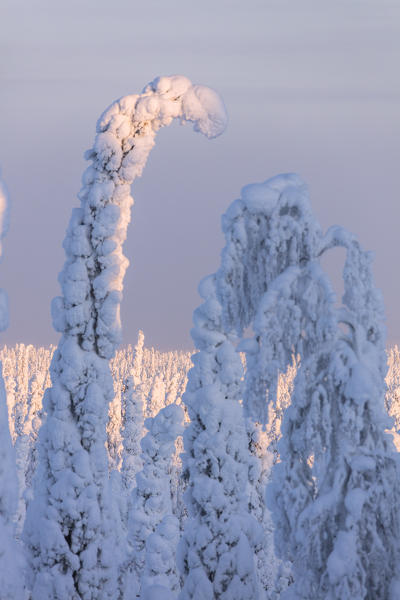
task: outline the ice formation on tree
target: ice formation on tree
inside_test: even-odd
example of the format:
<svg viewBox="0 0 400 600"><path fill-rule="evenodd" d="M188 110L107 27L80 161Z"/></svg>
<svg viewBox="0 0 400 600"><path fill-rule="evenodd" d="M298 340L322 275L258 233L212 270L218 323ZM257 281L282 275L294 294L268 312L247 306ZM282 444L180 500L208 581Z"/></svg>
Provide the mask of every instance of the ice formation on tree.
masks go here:
<svg viewBox="0 0 400 600"><path fill-rule="evenodd" d="M296 343L295 348L302 356L295 382L292 402L284 417L282 438L278 446L281 460L273 469L273 484L268 493L276 521L276 545L279 555L293 562L294 583L283 597L307 600L324 598L328 600L373 599L390 597L399 558L399 528L397 499L399 495L399 473L392 440L385 430L391 424L384 410L386 364L384 346L383 308L381 298L373 284L370 266L370 256L362 251L355 239L339 227L330 229L314 253L315 258L332 246L341 245L347 249L344 277L343 309L334 309L335 297L328 280L316 260L278 278L276 292L264 306L267 321L278 316L283 320L282 310L287 311ZM343 332L338 323L346 324L347 331Z"/></svg>
<svg viewBox="0 0 400 600"><path fill-rule="evenodd" d="M133 490L128 525L128 541L131 547L130 557L122 570L132 574L134 579L141 583L142 590L153 584L161 585L173 592L178 592L179 581L175 565L175 550L179 535L179 522L173 514L171 487L172 456L175 450L175 440L183 432L183 409L175 404L171 404L162 409L156 416L145 420L145 427L149 430L141 441L143 469L136 476L136 486Z"/></svg>
<svg viewBox="0 0 400 600"><path fill-rule="evenodd" d="M12 445L8 423L8 413L6 396L1 366L0 362L0 595L3 600L23 600L24 596L22 575L24 566L22 558L22 553L14 538L15 530L14 520L17 509L18 497L18 488L14 449ZM2 240L8 229L8 195L5 187L0 179L0 260L2 251ZM4 290L0 290L0 330L6 329L8 322L7 296Z"/></svg>
<svg viewBox="0 0 400 600"><path fill-rule="evenodd" d="M141 174L158 130L176 118L194 123L194 129L212 138L222 133L226 124L226 114L222 101L215 92L203 86L193 85L184 76L158 77L146 87L142 94L127 96L113 103L98 120L94 147L85 154L93 162L85 172L79 197L81 205L73 210L64 245L67 260L59 277L63 295L52 302L53 327L63 334L51 364L52 387L45 393L44 406L47 416L40 433L40 461L35 482L34 499L28 508L24 534L30 557L30 582L33 600L51 597L55 600L77 598L98 600L116 598L119 551L112 519L107 456L105 446L108 407L114 396L109 360L113 357L121 336L120 311L124 275L128 262L122 252L133 201L130 195L130 187L134 179Z"/></svg>
<svg viewBox="0 0 400 600"><path fill-rule="evenodd" d="M278 175L264 183L249 185L243 188L241 198L232 203L222 220L226 243L222 253L221 267L218 271L218 293L223 309L222 319L225 331L235 331L241 338L245 329L252 326L254 334L252 338L243 340L240 347L245 353L247 366L244 405L247 416L260 423L267 423L269 402L276 403L279 374L285 373L293 360L293 349L288 339L291 333L290 320L284 322L277 314L271 323L266 324L260 306L265 294L275 279L289 267L305 264L312 259L318 239L323 235L313 216L308 200L307 189L300 177L294 174Z"/></svg>
<svg viewBox="0 0 400 600"><path fill-rule="evenodd" d="M143 399L139 386L135 386L133 375L125 380L125 386L123 392L123 429L122 433L123 443L123 458L121 471L124 488L127 494L130 494L135 484L135 477L142 467L140 444L144 424L143 407Z"/></svg>
<svg viewBox="0 0 400 600"><path fill-rule="evenodd" d="M221 322L221 306L216 296L215 276L210 276L200 283L199 292L204 301L194 314L194 325L192 336L198 352L192 358L193 364L184 398L189 414L190 422L184 434L183 470L188 483L186 502L189 514L178 552L178 564L184 583L180 598L184 600L204 600L209 598L239 600L256 600L259 596L255 562L255 553L262 541L261 531L254 517L249 514L248 480L249 462L248 442L240 400L243 366L231 339L224 334Z"/></svg>
<svg viewBox="0 0 400 600"><path fill-rule="evenodd" d="M270 314L269 322L265 320L263 308L274 296L275 281L287 270L299 264L307 264L313 257L314 249L322 234L314 219L309 205L306 186L296 174L276 176L264 183L248 185L242 191L241 198L232 203L222 220L226 243L222 253L221 265L217 273L217 291L222 307L222 321L225 332L236 333L242 339L237 349L244 352L246 357L246 369L243 398L249 446L251 452L249 474L251 510L263 527L266 547L272 546L272 527L270 514L265 506L265 488L272 462L276 456L276 442L280 434L280 417L283 408L278 388L284 374L292 368L294 348L290 328L293 315L279 310ZM257 553L258 574L260 582L268 597L273 598L276 591L274 580L279 570L286 569L262 548ZM261 446L258 441L265 425L268 432L269 445ZM254 330L251 338L244 338L244 331L250 327Z"/></svg>

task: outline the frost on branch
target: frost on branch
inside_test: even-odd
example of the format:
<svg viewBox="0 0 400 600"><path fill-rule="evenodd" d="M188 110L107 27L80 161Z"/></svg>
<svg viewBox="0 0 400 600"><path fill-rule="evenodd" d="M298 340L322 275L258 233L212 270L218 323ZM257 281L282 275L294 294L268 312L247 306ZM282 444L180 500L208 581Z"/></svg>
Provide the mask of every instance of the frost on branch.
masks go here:
<svg viewBox="0 0 400 600"><path fill-rule="evenodd" d="M113 103L99 118L94 146L85 155L92 162L83 175L79 208L73 209L64 244L66 261L59 278L63 295L52 302L53 327L63 333L51 365L52 386L45 395L44 408L48 415L40 433L40 462L35 482L34 499L28 510L24 535L30 554L30 579L33 600L51 597L55 600L78 598L89 600L115 599L118 593L118 564L121 560L116 531L120 530L120 524L114 525L105 445L108 408L114 397L109 361L114 355L121 338L120 311L124 276L128 263L122 252L133 201L130 195L130 187L134 179L141 174L158 130L176 118L194 123L194 128L209 137L221 134L227 121L223 103L215 92L201 86L194 86L184 76L159 77L148 85L140 95L127 96Z"/></svg>

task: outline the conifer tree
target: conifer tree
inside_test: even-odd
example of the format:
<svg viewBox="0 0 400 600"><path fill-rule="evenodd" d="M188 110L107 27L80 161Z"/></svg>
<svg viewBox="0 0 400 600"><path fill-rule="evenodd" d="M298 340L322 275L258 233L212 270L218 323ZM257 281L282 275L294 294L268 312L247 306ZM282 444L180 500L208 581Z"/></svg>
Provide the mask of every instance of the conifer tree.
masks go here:
<svg viewBox="0 0 400 600"><path fill-rule="evenodd" d="M184 600L202 600L206 598L238 600L255 600L260 597L256 573L255 554L261 542L261 533L256 521L249 513L248 479L249 463L248 442L240 400L243 369L240 358L231 340L223 333L221 321L221 306L216 297L215 276L210 276L200 283L199 291L204 303L194 312L194 325L192 336L198 351L192 358L194 366L190 372L188 384L184 397L190 420L184 434L183 470L188 483L186 502L189 514L178 553L178 564L184 583L180 598Z"/></svg>
<svg viewBox="0 0 400 600"><path fill-rule="evenodd" d="M143 400L139 385L135 386L133 376L126 378L123 393L123 430L122 434L124 451L121 471L124 488L129 496L135 484L135 476L141 469L142 465L142 461L140 457L141 452L141 448L140 444L144 425L143 404Z"/></svg>
<svg viewBox="0 0 400 600"><path fill-rule="evenodd" d="M8 414L5 390L0 362L0 595L3 600L23 600L24 596L23 581L23 566L22 553L14 538L15 531L14 519L17 508L18 496L18 489L14 449L11 440L8 423ZM8 229L8 195L5 187L0 178L0 259L2 252L2 240ZM7 329L8 321L7 297L4 290L0 290L0 331Z"/></svg>
<svg viewBox="0 0 400 600"><path fill-rule="evenodd" d="M277 525L276 542L279 554L293 562L294 583L284 597L293 599L366 600L390 598L395 589L399 556L399 519L398 515L399 475L397 462L392 441L385 430L390 424L384 409L386 363L384 347L383 308L380 296L373 285L369 255L361 250L356 240L339 228L329 231L319 251L343 244L347 249L344 277L345 290L342 308L338 313L334 307L334 297L329 283L317 264L309 265L276 297L276 307L285 305L289 296L300 309L298 329L302 332L302 351L300 368L296 377L292 402L284 417L282 439L279 445L281 462L274 467L273 482L269 495ZM339 328L339 322L347 325L346 333Z"/></svg>
<svg viewBox="0 0 400 600"><path fill-rule="evenodd" d="M262 527L266 544L257 553L258 578L261 586L269 598L273 598L277 591L275 580L280 570L287 572L287 568L265 551L265 547L272 547L272 526L270 514L265 505L265 485L269 479L272 463L275 458L281 408L278 387L283 374L292 366L293 353L300 350L298 335L291 323L296 317L296 307L292 306L295 314L271 313L267 323L260 307L274 299L276 280L300 264L306 264L314 258L322 233L311 212L306 186L297 175L289 174L275 177L263 183L249 185L243 188L240 199L234 201L225 214L222 221L226 242L222 255L221 265L217 273L217 289L222 307L222 321L225 332L237 333L241 340L238 349L244 352L246 357L246 370L244 387L242 392L250 454L249 459L250 510ZM266 428L269 435L269 447L260 445L260 437L267 437L261 432ZM251 338L243 338L245 330L250 327L254 330Z"/></svg>
<svg viewBox="0 0 400 600"><path fill-rule="evenodd" d="M136 486L133 490L128 525L128 541L131 547L130 557L123 569L135 576L143 591L149 585L161 585L176 593L179 586L179 580L175 566L175 554L179 533L179 524L173 513L171 486L172 470L172 457L174 453L176 437L182 434L183 426L183 410L174 403L159 411L155 417L146 419L145 424L148 432L141 441L143 469L136 474ZM165 554L167 544L169 548L165 561L161 557Z"/></svg>
<svg viewBox="0 0 400 600"><path fill-rule="evenodd" d="M127 96L113 103L99 119L94 147L85 154L92 163L84 173L79 207L73 210L64 245L66 261L59 278L63 295L52 302L53 325L62 335L51 365L52 387L45 393L44 408L47 414L39 435L40 449L33 499L28 509L24 535L30 558L30 580L33 600L115 600L118 596L118 565L120 558L116 534L121 528L112 521L116 516L110 497L107 454L105 449L108 408L114 394L109 363L121 338L120 313L124 275L128 262L122 253L133 200L130 195L130 185L142 172L158 130L176 118L194 123L194 128L210 138L220 134L226 125L225 109L218 95L207 87L193 85L184 76L160 77L147 86L141 95Z"/></svg>

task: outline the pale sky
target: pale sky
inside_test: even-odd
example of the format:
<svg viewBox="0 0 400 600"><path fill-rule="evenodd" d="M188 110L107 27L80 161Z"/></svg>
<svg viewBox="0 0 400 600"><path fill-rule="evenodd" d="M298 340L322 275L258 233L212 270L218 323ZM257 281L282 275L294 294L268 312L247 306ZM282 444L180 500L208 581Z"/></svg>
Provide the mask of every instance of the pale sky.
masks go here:
<svg viewBox="0 0 400 600"><path fill-rule="evenodd" d="M46 344L59 340L50 323L50 300L59 293L57 276L64 262L62 243L72 208L78 205L77 194L85 164L82 153L93 144L96 120L107 105L122 95L140 92L146 83L158 75L181 74L216 89L224 98L230 121L225 135L211 142L179 125L161 131L142 178L133 184L135 203L125 253L131 262L126 276L122 314L125 343L135 343L139 327L144 330L146 343L163 349L191 347L190 334L192 312L200 302L196 289L201 278L217 269L223 242L219 218L244 185L264 180L280 172L298 172L309 185L312 206L323 228L339 223L356 233L364 247L375 252L374 274L385 300L389 343L400 342L399 203L400 129L400 3L396 0L203 0L199 2L152 0L89 0L2 0L0 11L0 164L12 201L11 228L4 242L4 257L0 269L0 283L9 293L11 323L0 342ZM342 257L327 264L336 283Z"/></svg>

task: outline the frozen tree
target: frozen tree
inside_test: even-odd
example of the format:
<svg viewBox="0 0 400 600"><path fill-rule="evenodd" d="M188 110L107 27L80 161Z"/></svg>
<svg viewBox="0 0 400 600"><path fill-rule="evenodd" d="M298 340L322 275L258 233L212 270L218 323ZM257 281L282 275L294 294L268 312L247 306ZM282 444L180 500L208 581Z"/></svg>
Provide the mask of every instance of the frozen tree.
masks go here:
<svg viewBox="0 0 400 600"><path fill-rule="evenodd" d="M3 374L3 379L5 387L7 404L9 419L9 428L12 441L14 442L16 437L13 410L15 399L15 389L16 353L16 349L5 346L1 352L1 359Z"/></svg>
<svg viewBox="0 0 400 600"><path fill-rule="evenodd" d="M15 426L15 433L17 438L23 435L29 409L29 368L31 361L31 356L34 351L34 349L32 345L25 346L24 344L18 344L16 348L16 383L14 391L14 401L13 414Z"/></svg>
<svg viewBox="0 0 400 600"><path fill-rule="evenodd" d="M256 600L259 596L255 562L255 554L261 542L261 533L256 521L249 513L248 479L249 461L248 442L240 398L243 369L240 357L230 339L223 333L221 321L221 306L216 297L215 276L210 276L200 283L199 291L204 303L194 312L194 328L191 335L199 352L193 356L193 364L184 398L190 420L184 434L183 470L188 482L186 501L189 514L178 552L178 564L184 583L180 598L184 600L205 600L211 598L229 600Z"/></svg>
<svg viewBox="0 0 400 600"><path fill-rule="evenodd" d="M126 363L120 364L114 362L112 370L114 381L114 398L109 407L109 418L107 428L107 444L109 459L109 465L110 471L120 471L124 457L124 443L122 431L124 427L124 417L127 398L126 393L133 395L135 386L140 384L143 355L144 336L142 331L139 331L138 340L133 353L129 351ZM137 446L139 447L140 439L137 439ZM127 384L129 378L133 378L129 384ZM143 414L143 407L141 410Z"/></svg>
<svg viewBox="0 0 400 600"><path fill-rule="evenodd" d="M161 373L157 373L154 378L152 384L150 391L148 395L147 399L146 416L154 416L165 406L166 402L166 389L165 382Z"/></svg>
<svg viewBox="0 0 400 600"><path fill-rule="evenodd" d="M98 120L94 147L85 154L92 163L83 175L83 185L79 195L81 206L73 211L64 243L66 262L59 278L63 295L52 302L53 326L63 334L51 364L52 387L45 393L44 406L47 416L39 436L40 445L39 464L35 480L34 497L28 508L24 536L30 557L30 582L33 600L48 598L55 600L97 600L117 598L117 575L120 558L116 534L120 526L113 523L107 460L105 445L109 403L113 400L114 392L109 363L121 338L120 313L124 275L128 262L121 250L125 240L132 202L130 187L134 179L141 174L158 130L176 118L194 123L194 129L210 137L219 136L226 124L225 109L218 95L207 87L194 85L183 76L159 77L147 86L141 95L127 96L113 103Z"/></svg>
<svg viewBox="0 0 400 600"><path fill-rule="evenodd" d="M21 463L18 468L20 480L20 495L19 520L19 527L18 532L21 533L26 511L26 506L31 498L31 488L34 474L36 470L37 462L37 438L42 419L42 401L46 376L46 371L42 370L37 372L31 377L29 387L29 398L28 413L24 422L23 433L16 441L15 445L17 458ZM22 451L18 451L18 446Z"/></svg>
<svg viewBox="0 0 400 600"><path fill-rule="evenodd" d="M122 470L121 470L124 488L129 495L134 487L136 474L141 470L142 462L140 457L141 451L140 443L141 441L144 423L143 408L143 400L139 385L135 386L133 377L128 377L125 381L123 393L123 430L122 434L123 442L123 453Z"/></svg>
<svg viewBox="0 0 400 600"><path fill-rule="evenodd" d="M289 321L282 322L277 315L274 322L266 326L259 308L265 294L276 278L288 268L304 265L315 258L322 232L312 213L308 197L307 187L295 173L277 176L263 183L246 185L242 190L241 198L233 202L223 217L222 221L226 242L217 276L218 294L223 309L222 320L225 331L236 331L241 338L247 328L252 327L254 336L242 342L241 349L245 352L247 369L244 396L245 414L255 422L263 424L268 422L269 404L277 402L279 377L293 364L292 330Z"/></svg>
<svg viewBox="0 0 400 600"><path fill-rule="evenodd" d="M292 301L299 309L297 322L291 317L291 326L301 332L301 363L296 377L292 402L284 417L282 441L278 444L281 460L274 468L272 487L269 494L277 525L276 544L279 554L293 562L294 582L284 597L293 599L360 600L384 599L397 597L395 589L399 554L399 529L398 512L399 482L398 466L392 441L384 429L390 424L384 409L386 362L384 346L383 309L380 296L373 285L369 255L361 250L357 242L338 227L329 231L320 248L320 253L335 245L343 245L348 249L344 273L344 306L338 313L334 307L334 295L327 279L316 261L300 269L289 281L288 276L268 309L278 313ZM339 327L340 322L346 325L347 331L343 332Z"/></svg>
<svg viewBox="0 0 400 600"><path fill-rule="evenodd" d="M5 391L0 362L0 593L2 600L23 600L24 596L23 583L23 568L22 553L14 538L14 517L17 509L18 495L18 489L14 451L11 440L8 423L8 414ZM6 189L0 178L0 259L2 251L2 240L8 228L8 197ZM4 290L0 290L0 331L6 329L8 322L7 296Z"/></svg>
<svg viewBox="0 0 400 600"><path fill-rule="evenodd" d="M237 349L245 353L246 370L243 398L249 447L251 455L249 473L250 501L251 512L262 526L267 547L272 546L272 522L264 502L265 488L272 463L276 456L276 442L279 436L280 420L288 399L279 393L279 386L285 373L289 373L293 365L293 353L298 346L294 330L290 331L292 314L272 313L271 322L265 323L260 306L273 296L274 285L284 272L313 259L322 233L312 214L305 185L297 175L289 174L275 177L263 183L249 185L242 189L241 198L232 203L222 220L226 242L217 276L217 291L222 307L222 323L225 331L231 334L236 332L242 339ZM276 591L274 580L276 573L285 566L279 564L270 552L262 548L257 554L258 576L262 587L271 599ZM249 327L253 329L251 338L242 338ZM266 435L260 433L265 427L268 433L269 449ZM265 441L265 446L260 444L260 435Z"/></svg>
<svg viewBox="0 0 400 600"><path fill-rule="evenodd" d="M396 345L388 351L388 370L386 378L387 389L385 401L385 405L388 412L395 422L392 428L392 433L397 450L400 450L400 354L398 346Z"/></svg>
<svg viewBox="0 0 400 600"><path fill-rule="evenodd" d="M133 384L137 386L141 383L142 379L143 358L144 342L144 336L143 331L139 330L137 343L134 350L132 370Z"/></svg>
<svg viewBox="0 0 400 600"><path fill-rule="evenodd" d="M354 241L350 242L340 228L332 229L325 238L311 212L304 184L295 175L275 178L263 184L248 186L242 191L242 198L234 203L225 216L223 222L227 243L222 256L222 264L217 276L219 297L223 308L222 320L226 332L236 331L241 337L246 328L253 326L254 337L242 343L241 349L245 351L247 368L243 402L247 417L248 434L251 442L259 423L265 423L276 412L279 378L297 355L301 355L301 365L296 381L292 404L285 420L281 462L274 470L282 475L275 485L275 513L281 516L277 533L278 549L282 558L295 561L296 585L287 591L288 597L315 598L334 598L361 597L360 577L353 571L343 579L340 575L340 566L334 574L335 561L343 550L343 543L336 553L326 540L330 537L322 525L328 521L326 515L318 521L317 513L324 501L319 501L319 489L330 479L323 474L338 472L336 466L330 467L330 453L339 446L330 436L332 428L340 432L343 424L332 425L329 406L333 388L321 394L317 382L322 382L321 387L329 388L329 369L342 348L356 344L350 335L340 347L338 321L334 308L334 296L329 284L318 263L319 256L331 246L346 245L349 255L345 271L346 292L344 302L352 311L377 349L382 339L377 322L381 311L363 255ZM393 488L388 485L374 505L381 521L397 487L395 465L391 448L382 428L384 417L382 413L378 420L376 439L378 454L386 454L387 478L380 481L395 481ZM383 535L391 561L389 567L382 571L381 597L387 597L391 583L388 573L396 560L397 549L387 536L388 530ZM379 379L385 377L381 349L376 352L373 377L378 383L371 404L379 405ZM342 581L340 591L328 586L325 572L324 588L320 588L320 565L325 565L329 556L333 568L329 569L330 585L335 576ZM369 549L365 546L358 549L360 560L367 560L365 572L371 570L368 564ZM365 589L373 589L372 599L379 586L373 573ZM358 357L365 368L375 351L364 348L370 358ZM345 505L346 492L342 489L337 498L341 516L340 502ZM397 530L392 508L388 513L388 522ZM359 447L363 434L354 437L353 445ZM335 516L338 527L330 539L334 539L340 528L340 518ZM363 337L358 328L353 336L356 341ZM268 422L268 427L275 440L279 437ZM367 422L372 417L372 412L363 415ZM251 510L258 512L256 499ZM257 481L249 471L249 481ZM351 561L345 560L347 567L351 571ZM356 422L362 422L360 413ZM348 380L353 376L350 368ZM373 531L372 524L367 533Z"/></svg>
<svg viewBox="0 0 400 600"><path fill-rule="evenodd" d="M143 469L136 475L136 487L133 491L128 526L128 541L132 547L129 561L124 566L124 570L136 577L137 581L141 581L143 590L148 586L154 584L161 585L173 592L177 592L179 581L175 566L175 551L179 529L179 523L173 515L171 487L171 463L177 436L182 434L183 426L183 411L181 407L171 404L160 411L155 417L146 419L145 424L148 432L141 441ZM169 549L165 557L167 545Z"/></svg>
<svg viewBox="0 0 400 600"><path fill-rule="evenodd" d="M268 437L266 431L260 424L251 422L247 427L249 442L249 448L251 455L249 462L249 481L250 485L249 500L249 511L256 518L263 528L263 542L256 550L256 560L257 572L261 588L265 593L268 600L275 598L276 584L281 563L275 558L273 536L273 526L270 513L265 506L265 490L269 477L274 456L270 451Z"/></svg>
<svg viewBox="0 0 400 600"><path fill-rule="evenodd" d="M280 340L265 339L264 331L257 331L257 311L262 298L275 278L286 269L299 263L311 260L317 241L322 235L312 216L304 183L295 175L283 175L261 184L246 186L242 191L242 197L233 203L223 218L223 228L226 239L221 265L216 275L216 298L209 297L196 318L195 341L200 351L185 396L191 422L187 430L185 446L186 473L194 481L189 483L189 510L204 513L204 520L209 519L210 507L197 500L196 468L203 474L208 462L201 452L208 423L204 415L210 414L211 428L215 426L216 419L211 410L211 389L218 389L222 359L217 356L236 334L242 337L246 329L252 325L255 331L254 338L242 343L241 349L245 351L247 367L243 401L246 417L245 438L236 438L242 446L236 453L242 460L241 477L244 472L248 482L237 486L243 493L234 510L241 511L244 502L264 530L264 536L271 538L271 525L264 501L264 488L272 456L254 442L259 439L261 425L267 422L268 414L268 400L276 405L279 377L292 363L293 346L285 345L285 323L281 323L281 347L276 347ZM184 547L183 575L194 572L185 582L184 592L188 594L223 594L229 582L219 583L209 565L221 559L212 553L205 572L215 586L202 590L195 577L200 578L200 566L208 552L201 551L201 559L188 547ZM273 577L273 569L265 552L258 546L257 537L247 536L250 542L249 555L253 557L255 552L261 595ZM234 360L233 355L227 362L236 360L237 367L236 382L238 388L233 395L226 395L231 401L229 410L242 412L239 404L242 394L239 384L241 377L238 355ZM246 573L252 583L236 594L244 593L243 597L252 597L257 593L253 570ZM189 519L183 540L189 545L196 545L193 521ZM215 331L217 322L220 339L212 337L210 331ZM201 467L195 467L194 454L195 450ZM198 448L197 435L203 441ZM199 413L202 403L208 408L201 408L201 419ZM207 314L207 306L211 306L211 313ZM222 390L228 380L223 379ZM230 421L224 417L227 428ZM231 575L235 572L235 567L231 567ZM231 365L229 375L234 375ZM217 304L220 311L217 319ZM218 462L225 462L217 457ZM198 544L201 549L202 539Z"/></svg>

